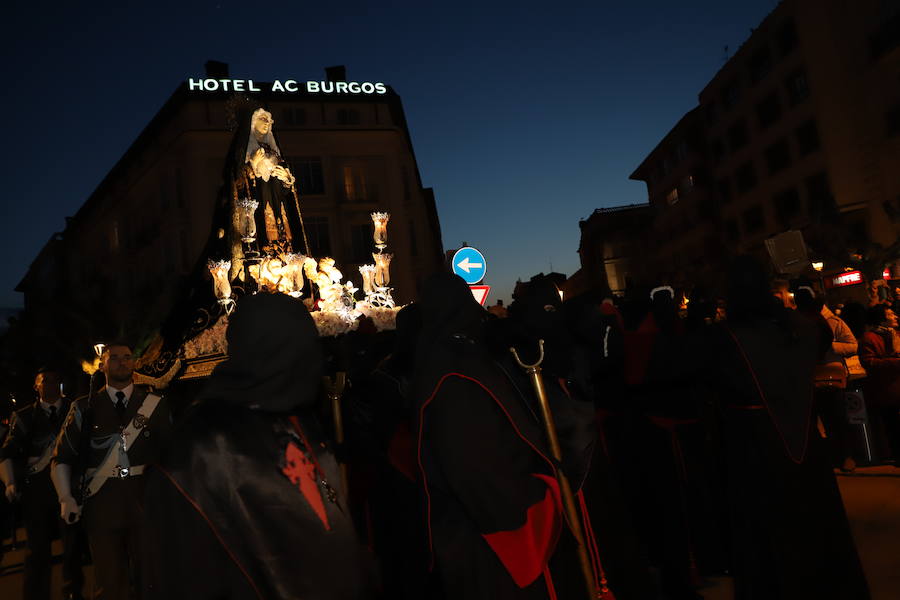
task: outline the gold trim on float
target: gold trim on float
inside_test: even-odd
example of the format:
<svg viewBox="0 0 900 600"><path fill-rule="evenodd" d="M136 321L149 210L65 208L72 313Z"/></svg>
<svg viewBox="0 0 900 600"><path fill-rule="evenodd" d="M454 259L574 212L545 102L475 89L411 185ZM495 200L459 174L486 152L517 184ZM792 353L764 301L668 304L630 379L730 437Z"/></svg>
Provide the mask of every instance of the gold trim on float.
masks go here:
<svg viewBox="0 0 900 600"><path fill-rule="evenodd" d="M188 380L208 377L216 366L227 358L227 355L220 353L207 355L185 360L186 367L184 372L179 378L179 380Z"/></svg>

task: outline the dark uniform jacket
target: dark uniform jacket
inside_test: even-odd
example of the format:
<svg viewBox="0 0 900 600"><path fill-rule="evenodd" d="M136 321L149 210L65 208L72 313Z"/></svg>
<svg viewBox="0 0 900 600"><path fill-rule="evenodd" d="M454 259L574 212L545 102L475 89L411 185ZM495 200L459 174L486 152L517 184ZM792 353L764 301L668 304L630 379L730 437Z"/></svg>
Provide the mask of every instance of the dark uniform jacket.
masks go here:
<svg viewBox="0 0 900 600"><path fill-rule="evenodd" d="M88 397L79 398L72 406L67 415L55 449L54 462L71 465L76 476L86 468L97 468L103 461L111 444L119 444L121 431L134 419L149 393L147 386L136 384L121 420L105 386L95 393L89 404ZM151 464L158 461L162 449L167 442L172 428L170 415L166 400L162 398L150 418L148 423L139 433L136 440L128 440L128 452L129 462L132 467ZM138 503L143 492L141 475L122 478L110 477L94 497L86 499L85 518L86 527L91 528L93 514L104 512L101 507L128 500ZM90 428L90 445L82 440L82 426L86 420ZM77 486L77 477L73 476L73 487ZM87 458L80 456L87 451Z"/></svg>
<svg viewBox="0 0 900 600"><path fill-rule="evenodd" d="M63 398L60 403L56 425L51 424L49 416L38 401L14 413L10 423L9 433L6 437L0 450L0 459L10 459L14 461L18 481L23 475L26 479L35 474L29 473L29 466L37 461L55 441L61 425L72 403L69 399ZM49 463L42 473L49 473Z"/></svg>

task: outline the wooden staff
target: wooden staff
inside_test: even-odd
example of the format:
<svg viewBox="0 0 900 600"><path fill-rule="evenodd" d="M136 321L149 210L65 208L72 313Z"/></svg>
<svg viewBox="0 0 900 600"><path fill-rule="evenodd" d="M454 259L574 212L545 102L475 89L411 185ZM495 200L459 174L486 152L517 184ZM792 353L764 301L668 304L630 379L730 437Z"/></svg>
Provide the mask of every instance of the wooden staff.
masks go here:
<svg viewBox="0 0 900 600"><path fill-rule="evenodd" d="M560 487L565 513L577 545L578 556L587 591L587 597L591 600L595 600L599 595L596 587L592 565L584 537L582 524L578 514L574 496L567 477L560 468L555 468L555 474ZM515 348L510 347L510 351L518 365L524 370L529 377L533 386L539 402L546 433L554 459L560 464L562 460L562 454L554 419L549 405L543 380L540 366L544 358L544 341L542 338L539 342L540 355L536 363L529 365L522 362Z"/></svg>
<svg viewBox="0 0 900 600"><path fill-rule="evenodd" d="M335 442L341 448L345 442L342 410L342 397L346 382L346 372L338 370L333 381L329 376L323 376L323 384L329 399L331 400L335 435ZM345 494L349 499L349 488L348 467L346 463L339 460L339 464L341 483Z"/></svg>

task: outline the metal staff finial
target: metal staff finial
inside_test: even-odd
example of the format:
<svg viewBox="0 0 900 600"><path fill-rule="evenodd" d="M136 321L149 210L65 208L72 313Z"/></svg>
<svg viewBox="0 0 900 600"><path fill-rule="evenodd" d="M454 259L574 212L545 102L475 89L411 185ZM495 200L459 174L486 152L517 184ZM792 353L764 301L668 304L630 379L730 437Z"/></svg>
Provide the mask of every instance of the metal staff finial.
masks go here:
<svg viewBox="0 0 900 600"><path fill-rule="evenodd" d="M587 598L591 600L604 597L606 593L604 588L597 588L592 564L585 540L583 526L569 481L562 469L557 467L554 471L559 484L566 518L576 542L578 557L586 588ZM562 452L552 412L549 405L540 366L544 359L544 339L539 339L539 356L537 362L530 365L523 363L515 347L510 347L510 351L517 363L529 376L539 403L547 437L553 457L558 464L562 464Z"/></svg>
<svg viewBox="0 0 900 600"><path fill-rule="evenodd" d="M540 370L540 366L544 359L544 339L538 339L539 351L539 357L536 363L529 365L522 362L517 351L514 347L510 347L509 349L518 365L522 368L529 372L534 369Z"/></svg>

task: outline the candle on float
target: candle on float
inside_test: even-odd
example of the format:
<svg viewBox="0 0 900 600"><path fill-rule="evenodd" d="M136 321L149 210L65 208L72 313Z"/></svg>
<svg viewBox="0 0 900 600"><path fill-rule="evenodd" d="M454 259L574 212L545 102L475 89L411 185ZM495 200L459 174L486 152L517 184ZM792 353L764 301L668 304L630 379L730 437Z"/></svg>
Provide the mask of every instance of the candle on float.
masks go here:
<svg viewBox="0 0 900 600"><path fill-rule="evenodd" d="M389 213L379 212L373 212L371 215L374 226L374 232L373 237L376 247L384 249L387 245L387 233L386 228L390 217Z"/></svg>
<svg viewBox="0 0 900 600"><path fill-rule="evenodd" d="M359 271L362 276L364 294L371 294L374 290L374 282L376 266L373 264L367 264L359 266Z"/></svg>
<svg viewBox="0 0 900 600"><path fill-rule="evenodd" d="M379 287L388 287L390 280L389 267L393 254L387 253L373 253L373 257L375 261L375 284Z"/></svg>

